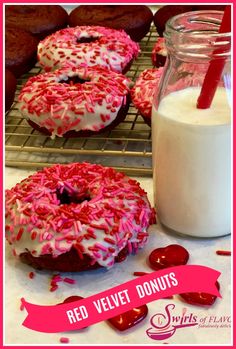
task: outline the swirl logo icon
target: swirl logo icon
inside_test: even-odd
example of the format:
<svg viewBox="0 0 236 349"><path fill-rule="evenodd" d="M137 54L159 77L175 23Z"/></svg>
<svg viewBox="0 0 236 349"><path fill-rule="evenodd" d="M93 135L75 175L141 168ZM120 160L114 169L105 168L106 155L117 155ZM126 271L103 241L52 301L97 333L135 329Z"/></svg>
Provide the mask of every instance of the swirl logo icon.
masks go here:
<svg viewBox="0 0 236 349"><path fill-rule="evenodd" d="M183 307L181 315L177 316L172 315L172 311L176 308L174 304L168 304L165 308L165 312L155 314L150 320L151 327L145 331L148 337L154 340L164 340L173 336L177 329L189 327L198 325L197 318L193 313L187 314L187 308Z"/></svg>

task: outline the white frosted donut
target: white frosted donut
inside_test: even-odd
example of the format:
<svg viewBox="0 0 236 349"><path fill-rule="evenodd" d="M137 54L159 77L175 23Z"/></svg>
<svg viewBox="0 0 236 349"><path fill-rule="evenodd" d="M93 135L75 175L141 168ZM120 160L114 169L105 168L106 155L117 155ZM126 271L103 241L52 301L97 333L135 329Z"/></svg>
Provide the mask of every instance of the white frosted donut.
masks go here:
<svg viewBox="0 0 236 349"><path fill-rule="evenodd" d="M64 135L69 131L92 131L97 132L112 124L116 119L120 110L128 106L129 86L131 86L131 81L123 75L111 71L103 67L95 66L93 67L68 67L48 73L40 74L29 79L21 91L19 97L20 105L20 109L23 115L41 128L48 130L53 138L56 135L60 137Z"/></svg>
<svg viewBox="0 0 236 349"><path fill-rule="evenodd" d="M132 101L137 109L138 109L140 113L144 118L145 121L151 126L151 115L153 100L154 93L159 83L160 77L162 76L163 68L159 68L145 69L139 76L134 86L131 90L131 95Z"/></svg>
<svg viewBox="0 0 236 349"><path fill-rule="evenodd" d="M159 37L156 42L152 50L152 62L155 67L159 67L164 66L167 56L167 51L165 43L165 38L161 37Z"/></svg>
<svg viewBox="0 0 236 349"><path fill-rule="evenodd" d="M66 165L55 165L35 173L24 180L10 190L6 190L6 238L11 245L14 255L28 254L38 266L42 267L38 258L47 255L49 265L42 265L46 269L79 271L84 258L88 255L91 265L97 263L101 266L109 268L113 265L116 257L122 249L127 248L127 254L131 253L144 246L148 237L147 229L154 220L154 212L151 208L145 192L140 186L138 182L110 168L88 163L74 163ZM72 266L59 266L57 257L71 251L72 247L78 252L71 262L77 265L72 270Z"/></svg>
<svg viewBox="0 0 236 349"><path fill-rule="evenodd" d="M39 43L38 48L38 59L40 64L47 72L61 67L67 62L76 66L83 64L90 66L98 65L106 67L114 71L123 73L127 71L133 59L137 58L139 51L139 45L131 40L129 36L122 30L118 30L97 26L80 26L76 27L63 29L49 36Z"/></svg>

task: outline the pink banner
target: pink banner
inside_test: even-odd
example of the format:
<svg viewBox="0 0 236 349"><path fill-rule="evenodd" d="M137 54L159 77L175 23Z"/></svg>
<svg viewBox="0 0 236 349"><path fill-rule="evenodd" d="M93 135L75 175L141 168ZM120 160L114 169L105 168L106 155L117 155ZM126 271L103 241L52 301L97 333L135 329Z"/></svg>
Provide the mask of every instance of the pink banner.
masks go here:
<svg viewBox="0 0 236 349"><path fill-rule="evenodd" d="M169 268L159 271L153 272L97 294L75 302L49 306L44 306L32 304L24 300L22 302L26 309L28 314L22 325L36 331L50 333L62 332L66 331L77 330L108 319L142 305L162 298L177 294L188 292L205 292L221 298L215 284L220 272L204 266L192 265L186 265Z"/></svg>

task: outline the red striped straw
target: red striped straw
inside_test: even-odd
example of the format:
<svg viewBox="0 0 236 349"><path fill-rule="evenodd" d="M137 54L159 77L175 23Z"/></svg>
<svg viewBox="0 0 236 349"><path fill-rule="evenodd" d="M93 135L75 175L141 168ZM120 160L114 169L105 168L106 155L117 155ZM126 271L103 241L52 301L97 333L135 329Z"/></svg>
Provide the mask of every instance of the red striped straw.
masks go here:
<svg viewBox="0 0 236 349"><path fill-rule="evenodd" d="M225 64L225 58L221 58L211 60L209 67L204 79L200 95L199 95L197 103L197 109L206 109L210 107L213 99L223 71ZM231 6L227 5L225 9L220 28L219 33L231 33ZM219 54L224 51L220 48L215 50L213 54Z"/></svg>

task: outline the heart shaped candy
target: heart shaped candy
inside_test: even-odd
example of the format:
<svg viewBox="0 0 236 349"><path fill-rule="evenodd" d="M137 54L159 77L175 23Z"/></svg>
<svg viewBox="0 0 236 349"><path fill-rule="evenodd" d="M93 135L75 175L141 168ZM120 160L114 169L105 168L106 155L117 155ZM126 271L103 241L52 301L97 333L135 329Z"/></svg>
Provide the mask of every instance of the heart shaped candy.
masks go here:
<svg viewBox="0 0 236 349"><path fill-rule="evenodd" d="M58 304L69 303L81 300L82 299L84 299L84 297L78 296L71 296L67 298L61 303Z"/></svg>
<svg viewBox="0 0 236 349"><path fill-rule="evenodd" d="M142 321L147 315L148 313L148 309L147 305L143 305L141 306L133 309L110 319L108 321L111 325L120 331L124 331L136 325Z"/></svg>
<svg viewBox="0 0 236 349"><path fill-rule="evenodd" d="M149 256L149 263L152 269L157 270L180 265L184 265L188 262L189 256L189 254L187 250L183 247L179 245L175 244L162 248L158 248L152 251L150 255Z"/></svg>
<svg viewBox="0 0 236 349"><path fill-rule="evenodd" d="M179 295L186 303L199 306L211 306L215 303L217 296L206 293L197 292L192 293L192 292L190 293L183 293ZM220 289L220 285L218 281L216 282L216 286L218 290Z"/></svg>

